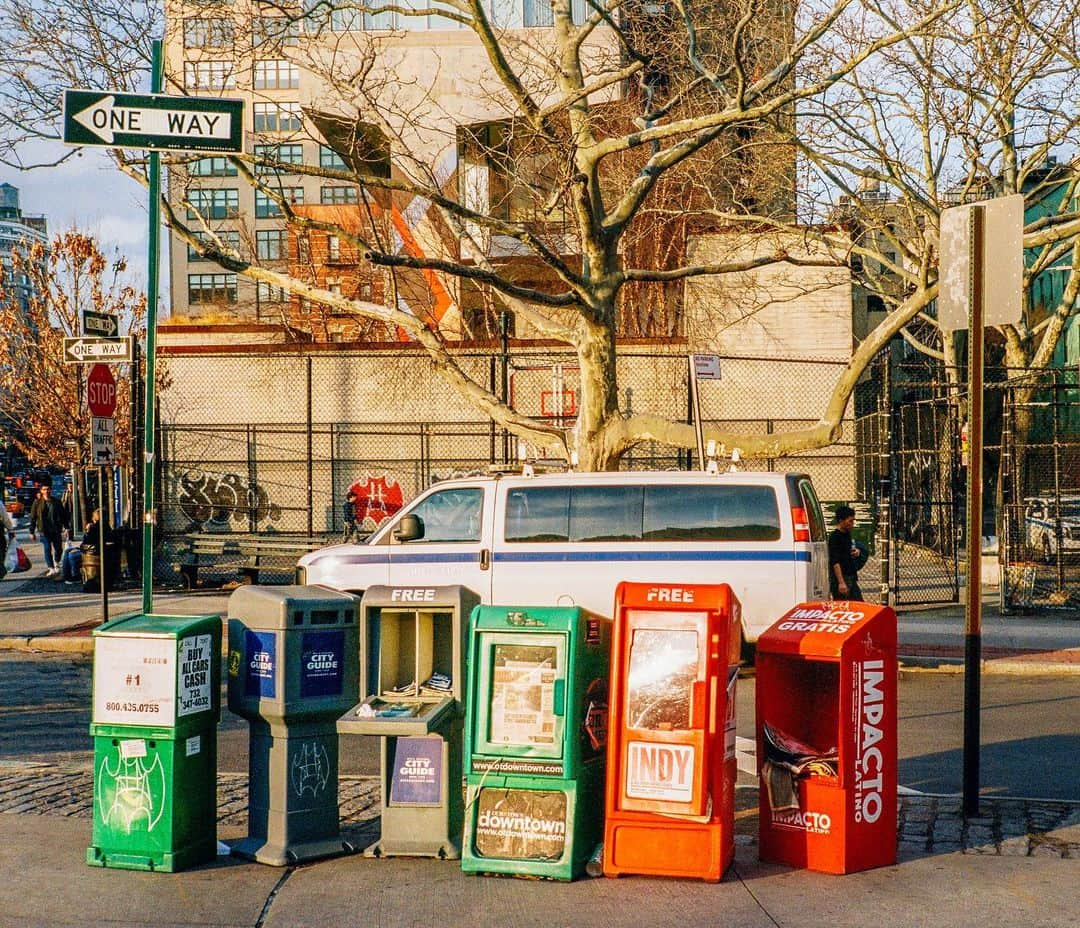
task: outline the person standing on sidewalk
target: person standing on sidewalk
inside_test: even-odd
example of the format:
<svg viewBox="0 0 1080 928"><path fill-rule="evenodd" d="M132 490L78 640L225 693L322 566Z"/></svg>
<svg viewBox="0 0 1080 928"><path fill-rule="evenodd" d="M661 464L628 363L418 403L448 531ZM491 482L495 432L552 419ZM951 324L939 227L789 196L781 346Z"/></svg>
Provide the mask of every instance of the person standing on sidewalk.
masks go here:
<svg viewBox="0 0 1080 928"><path fill-rule="evenodd" d="M0 499L0 578L3 578L6 572L5 562L8 546L14 542L15 538L15 524L3 501Z"/></svg>
<svg viewBox="0 0 1080 928"><path fill-rule="evenodd" d="M40 488L38 497L31 508L30 525L30 540L37 540L37 535L41 534L41 541L47 570L45 576L54 577L60 574L60 565L63 548L64 534L68 529L67 515L61 503L52 497L50 485L46 484Z"/></svg>
<svg viewBox="0 0 1080 928"><path fill-rule="evenodd" d="M852 538L851 533L855 523L855 510L846 505L839 505L835 512L836 527L828 536L829 570L830 594L833 600L863 601L863 595L858 583L857 573L860 566L861 555Z"/></svg>

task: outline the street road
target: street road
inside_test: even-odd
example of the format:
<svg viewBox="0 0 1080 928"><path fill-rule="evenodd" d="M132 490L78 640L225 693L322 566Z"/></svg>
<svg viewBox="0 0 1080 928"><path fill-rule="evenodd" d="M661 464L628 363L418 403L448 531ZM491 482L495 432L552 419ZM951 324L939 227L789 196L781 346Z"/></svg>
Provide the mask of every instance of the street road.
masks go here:
<svg viewBox="0 0 1080 928"><path fill-rule="evenodd" d="M1035 798L1080 800L1080 781L1075 772L1075 762L1080 753L1080 678L1074 675L1040 677L996 675L983 677L981 783L984 793ZM88 656L0 652L0 762L37 762L90 767L92 760L92 740L89 735L92 665ZM963 677L958 673L902 672L899 687L900 784L917 791L954 794L961 790ZM247 772L247 723L224 708L219 733L219 769L223 772ZM341 740L341 773L371 775L378 774L378 739L347 736ZM754 738L754 678L738 682L738 735Z"/></svg>

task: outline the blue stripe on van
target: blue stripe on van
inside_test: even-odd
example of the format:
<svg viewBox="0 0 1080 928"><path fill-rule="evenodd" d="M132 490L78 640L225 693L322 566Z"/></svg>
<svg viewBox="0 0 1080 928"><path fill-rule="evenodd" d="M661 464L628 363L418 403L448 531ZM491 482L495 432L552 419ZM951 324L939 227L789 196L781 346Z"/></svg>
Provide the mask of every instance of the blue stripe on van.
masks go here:
<svg viewBox="0 0 1080 928"><path fill-rule="evenodd" d="M592 551L496 552L493 557L495 561L516 563L531 562L554 562L675 561L726 561L811 562L810 551L759 551L743 550L721 551L633 551L627 550L609 551Z"/></svg>

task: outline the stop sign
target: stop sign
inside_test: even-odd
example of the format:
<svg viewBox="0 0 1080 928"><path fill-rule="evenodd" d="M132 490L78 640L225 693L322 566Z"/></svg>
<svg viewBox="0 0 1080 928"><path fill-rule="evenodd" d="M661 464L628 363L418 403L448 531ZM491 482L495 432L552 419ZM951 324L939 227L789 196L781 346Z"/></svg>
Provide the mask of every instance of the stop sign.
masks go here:
<svg viewBox="0 0 1080 928"><path fill-rule="evenodd" d="M95 364L91 369L87 379L87 401L91 414L96 417L110 417L114 415L116 404L116 382L110 368L104 364Z"/></svg>

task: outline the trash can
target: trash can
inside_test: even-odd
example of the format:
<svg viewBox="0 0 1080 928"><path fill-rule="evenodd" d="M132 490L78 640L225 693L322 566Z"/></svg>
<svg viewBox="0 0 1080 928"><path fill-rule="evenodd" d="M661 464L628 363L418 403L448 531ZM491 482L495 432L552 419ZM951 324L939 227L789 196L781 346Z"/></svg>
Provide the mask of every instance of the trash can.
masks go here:
<svg viewBox="0 0 1080 928"><path fill-rule="evenodd" d="M94 630L93 708L90 732L94 739L94 769L93 837L86 856L89 865L127 869L176 871L216 858L217 754L216 728L220 715L221 648L222 623L219 615L189 616L133 614L110 621Z"/></svg>
<svg viewBox="0 0 1080 928"><path fill-rule="evenodd" d="M719 881L734 855L734 793L737 770L735 751L735 692L740 659L740 604L728 585L672 585L622 582L616 590L612 671L612 707L605 809L603 869L605 875L639 874L673 876Z"/></svg>
<svg viewBox="0 0 1080 928"><path fill-rule="evenodd" d="M895 863L897 824L896 650L897 620L892 608L859 602L813 602L797 605L760 636L757 646L756 687L757 758L761 783L759 794L760 859L831 873L847 873Z"/></svg>
<svg viewBox="0 0 1080 928"><path fill-rule="evenodd" d="M465 659L467 619L480 597L462 586L400 588L375 585L366 591L361 602L360 656L362 700L337 720L339 734L380 735L381 832L379 841L364 851L367 856L430 856L453 860L460 857L463 825L462 748L465 684Z"/></svg>
<svg viewBox="0 0 1080 928"><path fill-rule="evenodd" d="M229 599L228 705L231 711L250 721L248 836L231 844L232 853L266 864L280 866L352 851L340 838L338 795L338 738L335 722L344 710L355 703L357 694L357 619L358 597L319 586L239 587Z"/></svg>
<svg viewBox="0 0 1080 928"><path fill-rule="evenodd" d="M467 794L461 869L467 872L509 874L569 880L581 875L602 836L603 784L608 721L608 678L612 622L578 607L514 607L478 606L470 617L465 749Z"/></svg>

